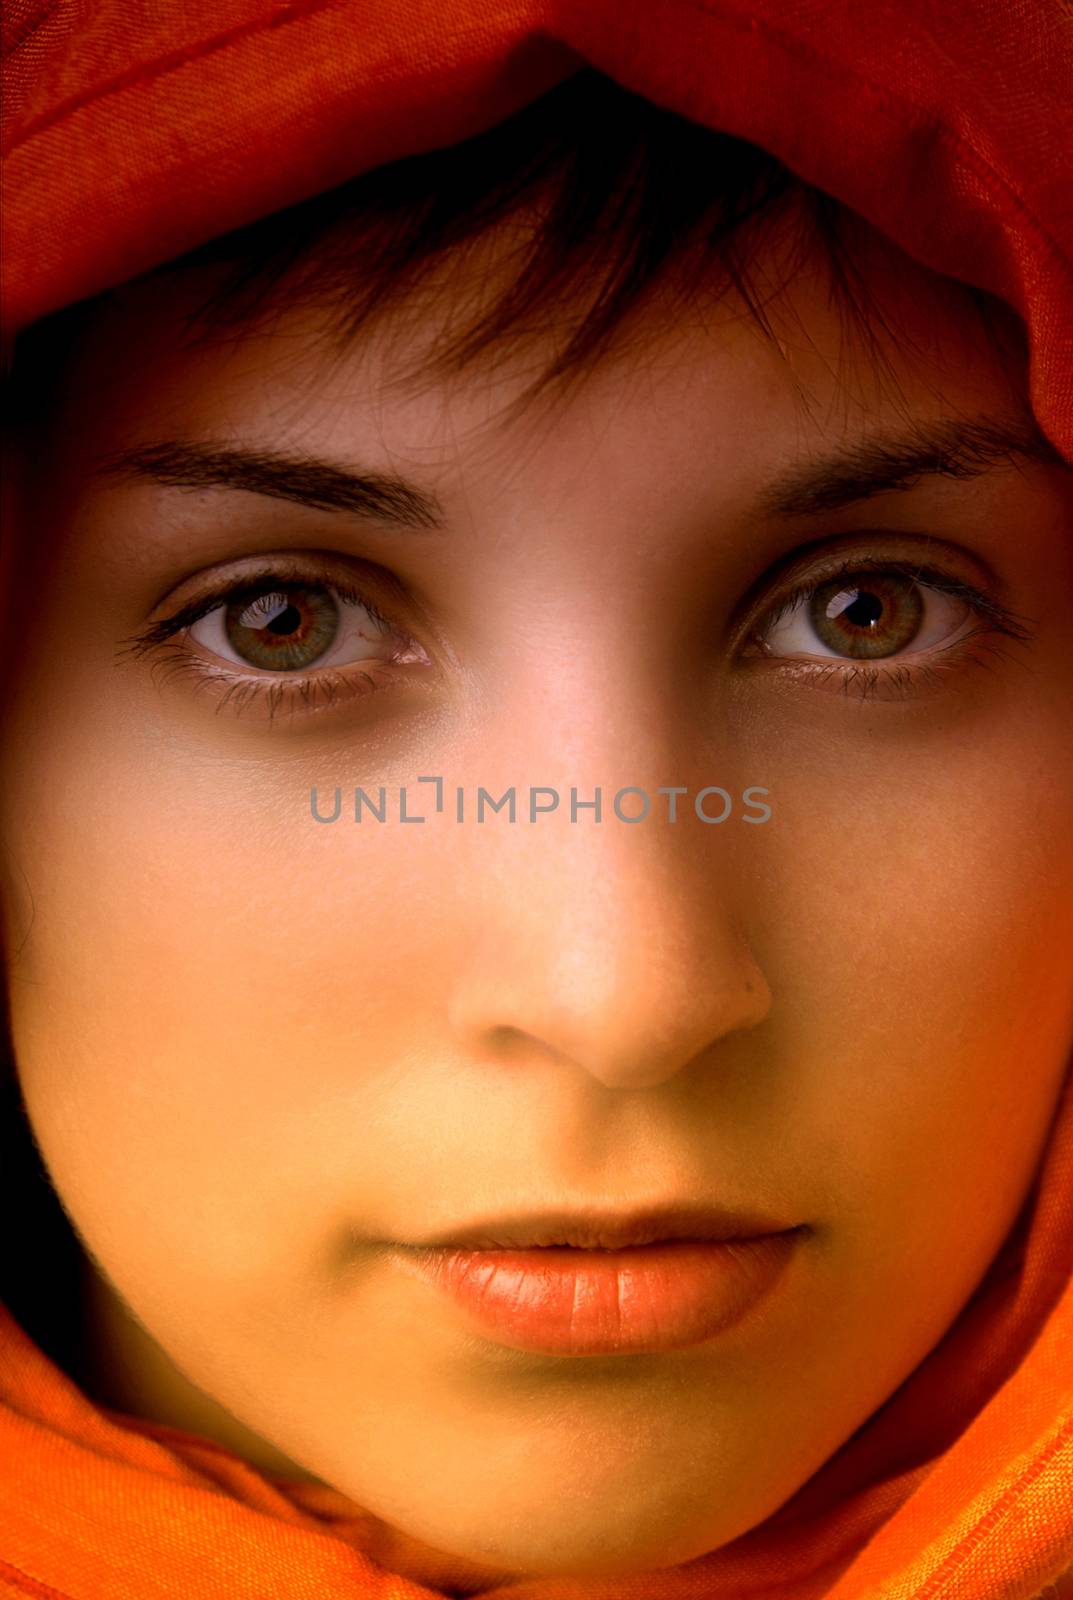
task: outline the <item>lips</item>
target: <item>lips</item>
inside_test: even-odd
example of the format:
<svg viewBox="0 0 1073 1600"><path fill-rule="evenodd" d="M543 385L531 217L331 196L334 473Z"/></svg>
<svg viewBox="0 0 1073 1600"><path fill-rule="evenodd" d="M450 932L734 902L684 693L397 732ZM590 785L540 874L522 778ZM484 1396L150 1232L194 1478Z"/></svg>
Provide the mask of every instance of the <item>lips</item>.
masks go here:
<svg viewBox="0 0 1073 1600"><path fill-rule="evenodd" d="M500 1345L538 1354L566 1357L652 1353L684 1349L712 1339L740 1323L755 1304L769 1294L786 1272L807 1229L724 1241L671 1240L617 1250L543 1247L518 1250L434 1248L398 1252L399 1265L462 1313L464 1324Z"/></svg>
<svg viewBox="0 0 1073 1600"><path fill-rule="evenodd" d="M810 1228L764 1213L695 1206L666 1206L641 1212L549 1212L482 1221L445 1230L395 1251L399 1266L463 1313L464 1323L500 1345L556 1357L652 1353L686 1348L713 1338L737 1325L782 1279Z"/></svg>

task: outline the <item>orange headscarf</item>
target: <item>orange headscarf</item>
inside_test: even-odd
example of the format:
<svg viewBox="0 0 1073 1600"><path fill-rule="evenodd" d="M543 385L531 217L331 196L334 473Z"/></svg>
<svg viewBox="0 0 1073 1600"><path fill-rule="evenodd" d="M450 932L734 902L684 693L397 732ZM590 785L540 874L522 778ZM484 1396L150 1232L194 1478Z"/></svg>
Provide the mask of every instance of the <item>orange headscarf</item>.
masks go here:
<svg viewBox="0 0 1073 1600"><path fill-rule="evenodd" d="M587 0L112 0L7 0L4 22L5 178L3 308L5 338L45 313L124 281L215 236L397 157L456 142L498 122L586 62L656 103L766 148L804 179L861 214L924 265L1002 297L1022 318L1029 334L1031 403L1044 433L1073 463L1073 11L1059 0ZM517 1600L1032 1600L1073 1593L1073 1080L1067 1082L1037 1179L999 1256L947 1335L894 1394L787 1504L751 1533L685 1567L614 1581L531 1580L508 1588ZM368 1595L401 1600L445 1592L431 1568L425 1581L391 1575L397 1536L331 1489L270 1478L212 1441L95 1406L0 1306L0 1592L53 1600L291 1600Z"/></svg>

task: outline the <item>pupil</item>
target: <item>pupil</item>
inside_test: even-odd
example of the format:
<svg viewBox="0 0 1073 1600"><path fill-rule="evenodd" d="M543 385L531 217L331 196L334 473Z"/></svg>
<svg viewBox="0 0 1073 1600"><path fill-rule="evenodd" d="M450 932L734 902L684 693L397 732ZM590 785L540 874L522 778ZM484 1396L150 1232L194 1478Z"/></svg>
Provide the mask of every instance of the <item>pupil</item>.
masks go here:
<svg viewBox="0 0 1073 1600"><path fill-rule="evenodd" d="M285 634L294 632L299 626L301 618L297 607L289 603L267 622L266 627L276 634Z"/></svg>
<svg viewBox="0 0 1073 1600"><path fill-rule="evenodd" d="M881 618L884 609L883 602L876 594L865 591L858 591L851 603L842 610L841 617L856 627L869 628Z"/></svg>

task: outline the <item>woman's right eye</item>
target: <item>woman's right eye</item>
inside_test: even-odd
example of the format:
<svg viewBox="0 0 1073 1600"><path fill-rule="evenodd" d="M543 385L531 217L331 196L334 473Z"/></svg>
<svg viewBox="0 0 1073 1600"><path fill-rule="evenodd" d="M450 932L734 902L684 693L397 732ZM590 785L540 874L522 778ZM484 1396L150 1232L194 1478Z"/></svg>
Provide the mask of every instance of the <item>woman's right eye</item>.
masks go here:
<svg viewBox="0 0 1073 1600"><path fill-rule="evenodd" d="M298 560L281 554L267 559L256 571L204 584L200 592L123 643L118 655L151 656L167 678L180 677L236 713L262 708L271 721L282 711L297 715L326 710L353 697L409 683L415 670L424 682L434 662L423 646L403 627L390 620L367 594L338 572L338 564L310 569L308 556Z"/></svg>
<svg viewBox="0 0 1073 1600"><path fill-rule="evenodd" d="M226 662L275 674L300 673L323 667L341 668L358 661L391 663L428 661L428 657L412 639L394 628L370 603L352 591L344 593L337 585L317 581L281 582L269 578L239 594L232 594L188 626L189 639Z"/></svg>

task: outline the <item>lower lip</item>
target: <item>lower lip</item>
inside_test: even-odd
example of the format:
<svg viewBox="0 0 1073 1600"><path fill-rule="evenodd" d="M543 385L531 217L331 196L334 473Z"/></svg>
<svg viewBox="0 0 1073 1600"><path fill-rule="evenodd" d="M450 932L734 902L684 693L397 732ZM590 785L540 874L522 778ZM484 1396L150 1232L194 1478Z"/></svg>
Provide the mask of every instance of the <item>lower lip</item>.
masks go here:
<svg viewBox="0 0 1073 1600"><path fill-rule="evenodd" d="M560 1247L521 1249L405 1249L399 1253L400 1262L456 1303L473 1322L503 1345L530 1352L573 1356L668 1351L697 1345L732 1327L771 1291L786 1269L803 1228L779 1233L720 1242L677 1240L611 1251Z"/></svg>

